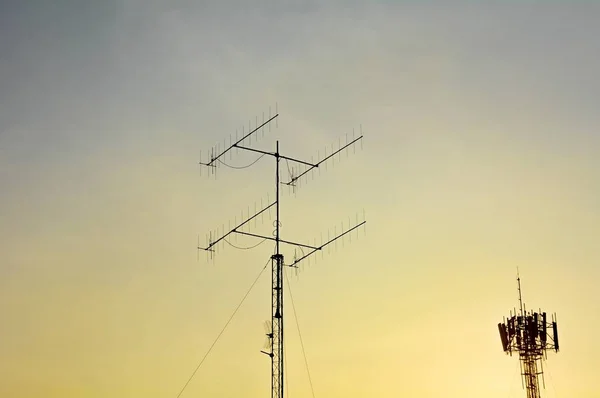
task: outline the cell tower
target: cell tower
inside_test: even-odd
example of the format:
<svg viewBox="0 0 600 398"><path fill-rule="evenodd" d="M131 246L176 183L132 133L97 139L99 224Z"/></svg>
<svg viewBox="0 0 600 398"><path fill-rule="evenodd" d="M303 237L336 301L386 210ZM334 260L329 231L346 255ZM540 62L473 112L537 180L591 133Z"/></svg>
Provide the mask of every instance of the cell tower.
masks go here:
<svg viewBox="0 0 600 398"><path fill-rule="evenodd" d="M345 231L342 223L342 231L318 245L305 244L282 239L280 235L280 185L285 184L294 188L300 179L316 169L335 156L359 142L363 138L362 134L348 142L347 135L345 146L340 144L337 150L332 150L330 154L325 153L324 158L316 162L305 161L282 155L279 146L279 141L276 141L275 151L271 152L250 147L252 137L260 131L264 134L264 128L268 125L270 130L273 121L277 122L278 115L276 106L274 117L269 115L266 121L263 113L263 122L259 125L257 120L254 130L249 126L247 135L242 132L242 136L223 150L214 149L210 151L209 160L205 162L200 160L199 164L208 168L213 175L227 153L231 154L232 150L243 150L275 158L275 200L250 216L249 211L247 218L243 219L227 232L223 227L223 232L217 236L211 233L208 237L207 247L201 247L198 243L198 250L204 250L212 254L218 244L222 243L230 235L237 234L275 242L275 253L271 257L272 278L271 295L272 300L271 311L271 323L267 322L265 326L268 342L267 346L269 351L260 351L271 357L271 398L284 398L284 296L283 292L284 282L284 267L298 268L298 264L332 243L356 230L365 224L366 219L349 226ZM274 207L277 218L274 223L275 230L272 237L248 232L243 230L250 222ZM289 182L281 181L280 170L280 163L281 159L299 165L300 169L295 176L291 173ZM280 250L281 243L302 249L302 255L288 264L284 263L284 257Z"/></svg>
<svg viewBox="0 0 600 398"><path fill-rule="evenodd" d="M517 277L520 308L518 314L515 308L510 313L509 318L498 324L499 331L503 349L506 354L518 353L523 387L527 393L527 398L540 398L539 376L545 389L545 383L543 375L543 361L547 359L547 350L559 351L559 345L556 313L551 316L552 321L548 322L546 312L527 311L522 300L520 277L517 272Z"/></svg>

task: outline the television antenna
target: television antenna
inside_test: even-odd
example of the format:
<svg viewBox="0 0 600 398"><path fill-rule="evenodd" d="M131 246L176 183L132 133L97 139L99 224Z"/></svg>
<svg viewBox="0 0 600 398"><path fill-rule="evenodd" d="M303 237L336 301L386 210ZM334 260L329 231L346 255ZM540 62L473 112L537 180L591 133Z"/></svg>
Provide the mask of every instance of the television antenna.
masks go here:
<svg viewBox="0 0 600 398"><path fill-rule="evenodd" d="M543 375L543 361L547 359L547 350L559 351L558 331L556 314L550 315L552 320L548 321L546 312L527 311L522 299L521 281L517 271L517 280L519 299L519 311L512 310L508 319L503 319L503 323L498 324L503 350L506 354L512 356L513 352L519 355L522 386L527 391L527 398L540 398L539 378L541 377L543 387L545 388L545 381Z"/></svg>
<svg viewBox="0 0 600 398"><path fill-rule="evenodd" d="M284 267L289 267L297 269L300 262L319 252L330 245L366 224L364 215L362 221L351 224L344 231L344 223L340 233L335 232L334 236L319 244L306 244L281 238L280 229L281 225L280 216L280 185L286 185L295 188L308 173L317 170L328 161L357 144L363 137L361 127L359 136L348 141L348 135L344 146L339 139L338 149L334 150L332 145L330 154L325 153L323 159L316 162L302 160L283 155L280 151L279 141L277 139L274 152L254 148L250 146L252 138L260 131L264 136L264 129L267 125L270 129L274 120L276 124L279 116L276 105L275 113L272 117L270 108L267 120L263 114L263 123L258 125L258 117L254 129L248 128L248 133L242 133L242 137L238 139L237 134L234 142L220 151L218 146L210 151L208 161L204 162L200 159L199 165L209 168L209 174L216 175L216 171L227 153L231 156L233 150L242 150L265 156L275 158L275 200L266 204L261 210L255 211L251 217L248 209L248 216L242 219L239 223L234 222L235 226L227 231L223 226L221 234L209 234L206 247L202 247L198 243L198 250L206 250L212 257L218 244L225 243L230 235L241 235L275 242L275 252L271 257L272 278L271 293L271 321L265 324L265 329L267 340L263 353L271 357L271 398L284 398L284 296L283 292L284 282ZM251 222L275 207L276 218L274 224L275 230L272 236L257 234L242 230ZM286 264L280 249L281 244L293 246L301 250L302 255L294 258L291 263ZM282 181L280 173L280 164L282 160L296 164L300 170L290 174L289 181Z"/></svg>

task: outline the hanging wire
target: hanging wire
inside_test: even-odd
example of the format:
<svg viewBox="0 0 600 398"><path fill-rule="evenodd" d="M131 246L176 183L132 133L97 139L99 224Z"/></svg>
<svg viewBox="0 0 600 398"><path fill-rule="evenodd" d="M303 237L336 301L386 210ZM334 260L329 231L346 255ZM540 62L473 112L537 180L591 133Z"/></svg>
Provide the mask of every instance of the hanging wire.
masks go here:
<svg viewBox="0 0 600 398"><path fill-rule="evenodd" d="M252 166L260 160L266 154L262 154L255 160L251 163L245 166L233 166L228 164L224 162L220 159L217 159L220 163L224 165L233 169L243 169L248 168Z"/></svg>
<svg viewBox="0 0 600 398"><path fill-rule="evenodd" d="M243 247L237 246L233 244L226 239L222 239L232 247L236 249L243 250L248 250L253 249L257 247L266 241L268 239L264 239L258 243L252 246L247 247Z"/></svg>
<svg viewBox="0 0 600 398"><path fill-rule="evenodd" d="M309 368L307 359L299 325L296 311L292 293L291 288L287 274L284 270L284 273L287 285L287 289L289 293L292 305L293 312L300 340L302 351L307 372L312 395L313 398L315 398L315 395L312 381Z"/></svg>
<svg viewBox="0 0 600 398"><path fill-rule="evenodd" d="M293 177L292 172L290 168L288 159L285 159L288 171L288 175L290 179L290 181Z"/></svg>
<svg viewBox="0 0 600 398"><path fill-rule="evenodd" d="M294 246L298 248L299 248L302 254L302 256L305 256L305 253L302 247L303 246L297 245ZM295 266L293 267L297 269L299 267ZM291 265L286 265L289 266ZM294 260L295 262L295 259Z"/></svg>
<svg viewBox="0 0 600 398"><path fill-rule="evenodd" d="M249 294L256 284L269 264L270 258L263 267L258 275L246 293L243 297L241 301L235 309L230 317L207 351L204 356L191 375L177 396L179 398L183 393L197 372L205 361L212 350L240 308Z"/></svg>

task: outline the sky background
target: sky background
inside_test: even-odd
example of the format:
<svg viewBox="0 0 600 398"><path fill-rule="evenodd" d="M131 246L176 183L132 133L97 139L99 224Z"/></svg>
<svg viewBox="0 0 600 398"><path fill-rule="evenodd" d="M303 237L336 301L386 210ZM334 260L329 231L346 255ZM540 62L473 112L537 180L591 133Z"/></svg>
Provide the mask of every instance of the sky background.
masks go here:
<svg viewBox="0 0 600 398"><path fill-rule="evenodd" d="M496 325L517 304L516 269L520 268L526 306L558 313L562 352L548 354L545 397L598 397L600 284L600 112L600 3L589 1L434 2L284 1L194 1L114 0L89 2L57 1L0 1L0 358L0 395L4 397L175 397L272 253L269 242L247 252L221 246L213 263L195 252L198 237L236 220L274 192L274 160L265 158L249 169L219 168L216 180L198 172L199 155L260 119L278 104L279 124L251 144L271 151L279 139L282 153L307 159L321 157L362 126L365 143L306 180L294 195L284 190L282 198L282 238L313 243L366 213L367 228L289 277L316 397L522 397L517 358L503 355ZM182 397L265 397L270 393L270 360L261 353L264 321L270 317L270 282L267 269ZM286 296L286 337L289 398L312 396L290 301ZM257 157L240 152L226 162L242 167ZM265 218L250 230L270 234L273 219ZM257 241L239 238L236 245L251 245ZM290 262L294 250L286 247L284 254Z"/></svg>

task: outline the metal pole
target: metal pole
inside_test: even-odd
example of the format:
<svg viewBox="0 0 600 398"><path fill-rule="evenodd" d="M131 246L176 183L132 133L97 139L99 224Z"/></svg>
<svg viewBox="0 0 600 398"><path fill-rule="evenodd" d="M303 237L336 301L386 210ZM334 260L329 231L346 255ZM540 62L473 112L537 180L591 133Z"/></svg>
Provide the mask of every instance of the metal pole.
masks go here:
<svg viewBox="0 0 600 398"><path fill-rule="evenodd" d="M280 205L279 187L280 183L279 168L280 157L279 150L279 143L277 140L275 153L276 163L276 228L275 232L276 252L272 257L272 311L273 339L272 376L272 398L284 398L284 359L283 320L283 256L280 252Z"/></svg>

